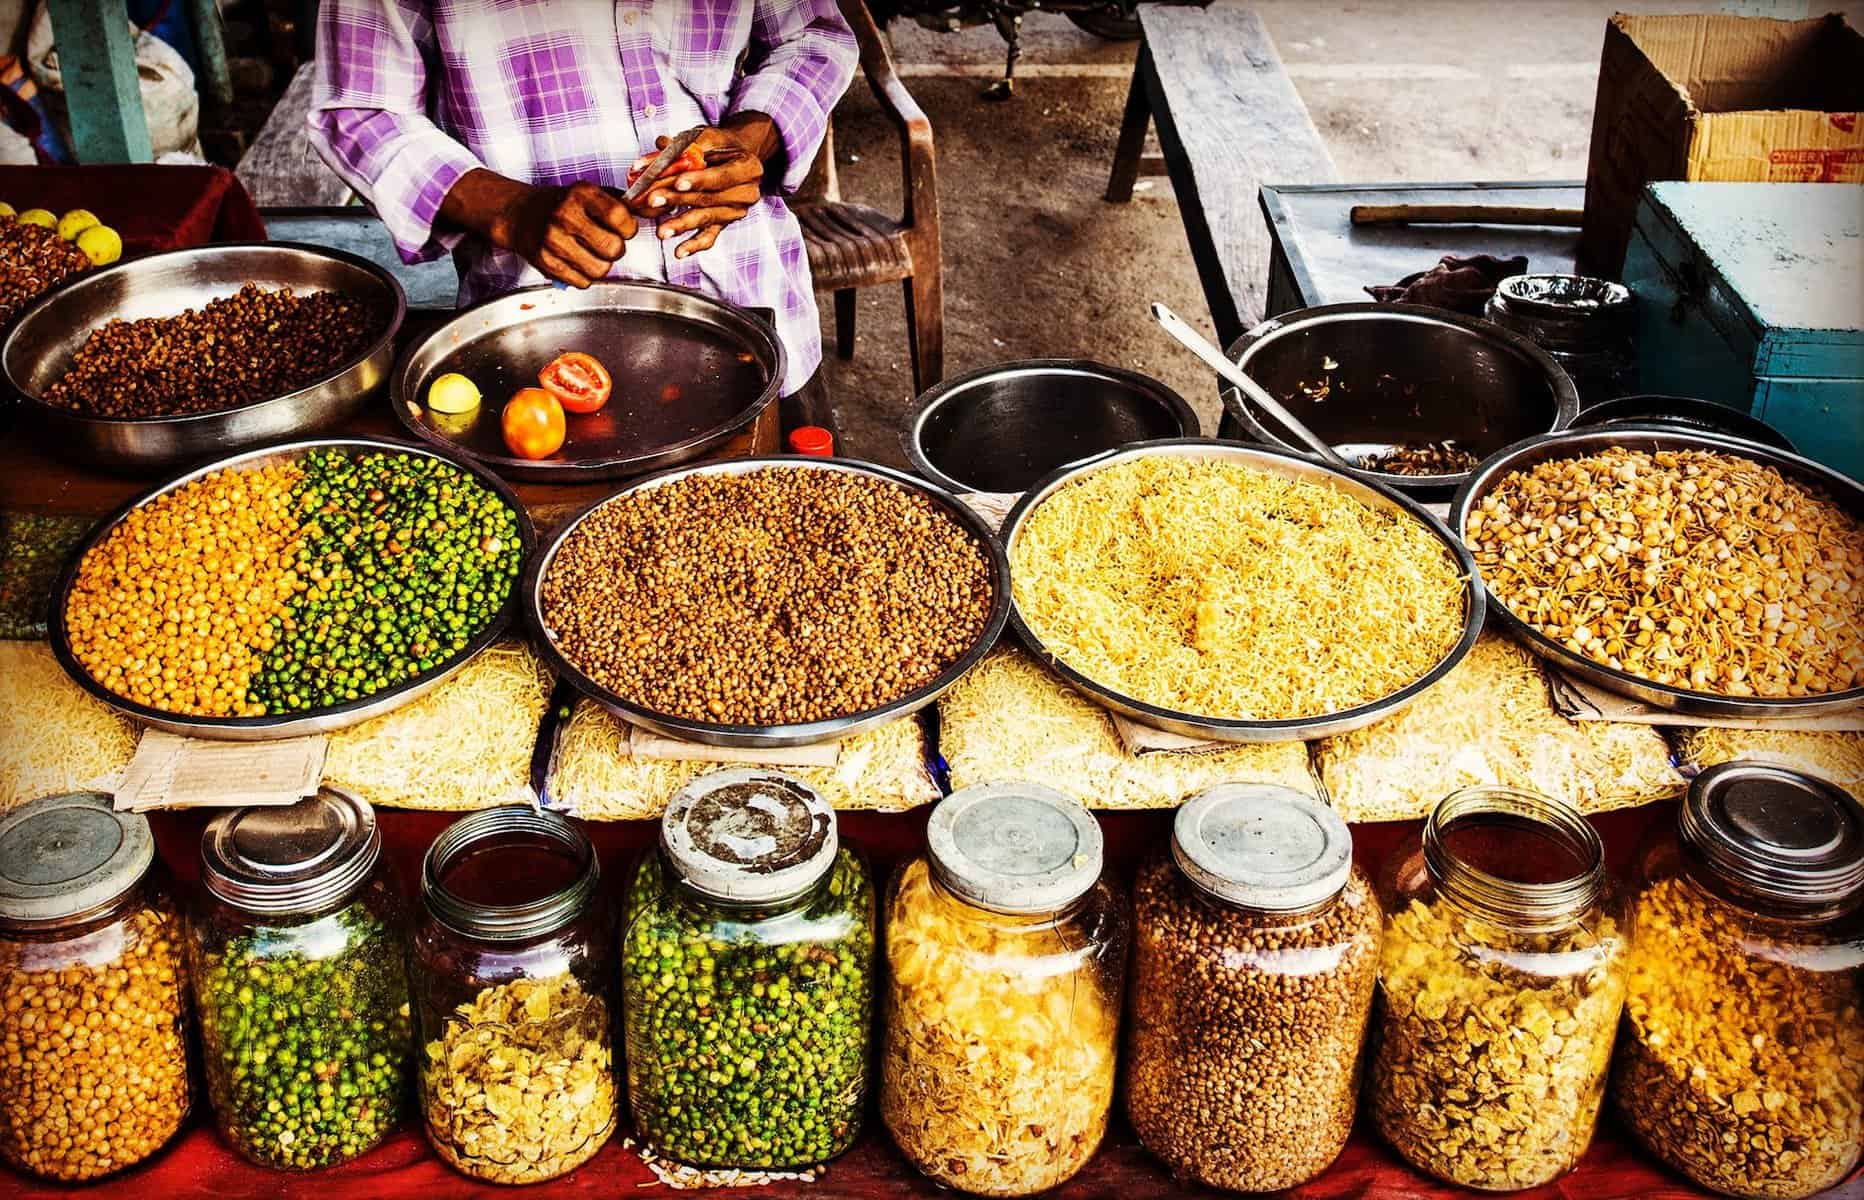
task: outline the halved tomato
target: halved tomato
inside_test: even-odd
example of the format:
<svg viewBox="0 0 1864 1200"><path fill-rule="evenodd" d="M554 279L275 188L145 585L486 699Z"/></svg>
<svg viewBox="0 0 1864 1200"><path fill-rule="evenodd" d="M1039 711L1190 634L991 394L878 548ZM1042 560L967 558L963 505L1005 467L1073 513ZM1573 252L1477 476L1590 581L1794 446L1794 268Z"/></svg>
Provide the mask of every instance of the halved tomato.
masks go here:
<svg viewBox="0 0 1864 1200"><path fill-rule="evenodd" d="M595 358L585 352L571 351L561 354L544 367L538 376L542 386L557 398L565 410L576 413L589 413L599 410L610 398L612 383L608 370Z"/></svg>

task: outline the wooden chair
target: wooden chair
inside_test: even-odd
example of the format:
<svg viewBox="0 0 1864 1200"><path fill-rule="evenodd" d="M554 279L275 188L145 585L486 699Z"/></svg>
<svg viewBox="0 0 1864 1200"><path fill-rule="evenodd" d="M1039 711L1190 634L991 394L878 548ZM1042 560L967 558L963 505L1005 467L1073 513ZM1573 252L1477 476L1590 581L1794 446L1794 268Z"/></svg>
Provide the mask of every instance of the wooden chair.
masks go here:
<svg viewBox="0 0 1864 1200"><path fill-rule="evenodd" d="M791 205L801 225L816 291L834 293L837 352L842 359L853 358L857 288L902 282L915 393L941 382L943 371L943 315L939 220L931 123L900 81L883 34L863 0L842 0L841 9L859 42L863 72L877 100L899 132L904 183L904 213L896 220L870 207L843 201L835 168L832 126L810 175Z"/></svg>

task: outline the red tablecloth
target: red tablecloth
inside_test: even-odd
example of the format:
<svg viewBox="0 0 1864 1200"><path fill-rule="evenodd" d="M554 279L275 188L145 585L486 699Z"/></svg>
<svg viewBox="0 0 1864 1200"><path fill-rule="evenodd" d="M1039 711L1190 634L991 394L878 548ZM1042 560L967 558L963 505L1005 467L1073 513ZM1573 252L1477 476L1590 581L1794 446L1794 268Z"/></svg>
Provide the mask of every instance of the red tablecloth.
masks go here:
<svg viewBox="0 0 1864 1200"><path fill-rule="evenodd" d="M251 198L232 171L214 166L124 164L88 166L0 166L0 199L21 211L38 206L59 214L78 207L90 210L122 236L126 257L217 242L265 240L267 231Z"/></svg>
<svg viewBox="0 0 1864 1200"><path fill-rule="evenodd" d="M357 1162L308 1175L286 1175L247 1165L197 1117L195 1125L161 1155L117 1179L83 1189L86 1195L134 1200L224 1200L259 1196L290 1200L370 1200L405 1197L515 1196L518 1191L474 1183L450 1170L430 1153L417 1127L409 1126ZM1681 1200L1705 1195L1643 1156L1606 1120L1581 1166L1555 1184L1518 1194L1528 1200ZM706 1195L778 1197L798 1194L810 1200L867 1200L953 1196L907 1168L872 1119L860 1142L814 1185L723 1190ZM1338 1162L1318 1179L1288 1194L1298 1200L1443 1200L1475 1194L1428 1181L1407 1167L1361 1125ZM1066 1200L1144 1200L1215 1195L1204 1189L1179 1186L1137 1143L1123 1122L1116 1122L1100 1152L1079 1177L1048 1195ZM588 1165L558 1181L522 1190L524 1194L607 1197L668 1194L617 1138ZM880 875L922 846L927 808L906 815L843 814L843 840L865 853ZM1142 856L1168 837L1170 812L1101 813L1110 872L1126 878ZM385 848L405 888L417 880L421 856L452 815L382 811ZM613 888L635 856L653 844L657 826L650 822L616 822L588 826ZM196 877L202 814L158 814L154 820L161 856L178 877L191 882ZM1604 815L1596 819L1615 871L1621 874L1652 821L1673 819L1668 805ZM1413 826L1393 823L1355 827L1355 847L1363 865L1374 868ZM0 1196L35 1198L72 1197L74 1189L34 1185L0 1171ZM1864 1200L1863 1171L1829 1196Z"/></svg>

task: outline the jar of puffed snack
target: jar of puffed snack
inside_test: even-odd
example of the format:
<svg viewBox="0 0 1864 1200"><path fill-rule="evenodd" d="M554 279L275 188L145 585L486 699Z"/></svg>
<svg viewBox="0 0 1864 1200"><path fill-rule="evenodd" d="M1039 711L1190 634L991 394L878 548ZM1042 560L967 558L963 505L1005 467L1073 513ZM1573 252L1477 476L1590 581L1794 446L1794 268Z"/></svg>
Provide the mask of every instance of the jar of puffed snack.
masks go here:
<svg viewBox="0 0 1864 1200"><path fill-rule="evenodd" d="M84 1182L112 1174L150 1157L173 1137L190 1112L191 1096L186 1047L185 969L181 921L154 856L154 842L146 817L113 811L109 796L78 792L33 800L0 817L0 1160L49 1181Z"/></svg>
<svg viewBox="0 0 1864 1200"><path fill-rule="evenodd" d="M1381 888L1387 913L1366 1105L1380 1134L1414 1166L1449 1182L1483 1190L1510 1191L1547 1183L1575 1165L1592 1142L1624 995L1626 937L1597 833L1571 805L1535 793L1484 787L1461 790L1445 798L1389 866Z"/></svg>
<svg viewBox="0 0 1864 1200"><path fill-rule="evenodd" d="M1185 804L1176 815L1169 852L1142 866L1134 886L1135 954L1126 1084L1128 1114L1141 1141L1183 1178L1236 1191L1272 1191L1293 1187L1325 1170L1343 1150L1354 1118L1365 1029L1377 975L1380 917L1371 885L1353 865L1348 827L1329 807L1304 794L1273 785L1229 783L1209 789Z"/></svg>
<svg viewBox="0 0 1864 1200"><path fill-rule="evenodd" d="M1103 835L1081 804L1045 786L987 783L958 791L937 805L928 822L927 853L904 864L893 878L886 903L885 948L889 978L880 1099L881 1118L908 1161L937 1182L979 1196L1025 1196L1057 1186L1077 1173L1095 1153L1105 1131L1113 1095L1126 940L1126 917L1115 893L1100 880Z"/></svg>
<svg viewBox="0 0 1864 1200"><path fill-rule="evenodd" d="M423 911L413 939L413 989L416 999L418 1085L427 1136L441 1158L468 1176L510 1185L560 1177L594 1156L614 1130L618 1109L612 1028L618 982L613 925L599 887L599 861L583 829L565 817L524 805L478 811L454 822L428 849L421 884Z"/></svg>
<svg viewBox="0 0 1864 1200"><path fill-rule="evenodd" d="M1821 1192L1843 1181L1864 1152L1864 807L1839 788L1790 770L1732 762L1705 771L1694 780L1673 829L1661 831L1643 853L1629 911L1633 934L1624 1022L1613 1086L1614 1105L1625 1126L1658 1158L1706 1188L1728 1195L1792 1200Z"/></svg>

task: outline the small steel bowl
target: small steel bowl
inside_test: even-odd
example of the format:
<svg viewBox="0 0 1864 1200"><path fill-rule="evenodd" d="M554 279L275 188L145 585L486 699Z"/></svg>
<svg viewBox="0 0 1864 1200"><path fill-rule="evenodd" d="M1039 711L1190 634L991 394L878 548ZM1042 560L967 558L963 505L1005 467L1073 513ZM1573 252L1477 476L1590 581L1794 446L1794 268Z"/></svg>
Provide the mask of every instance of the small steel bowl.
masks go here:
<svg viewBox="0 0 1864 1200"><path fill-rule="evenodd" d="M672 468L631 483L567 521L532 559L521 588L536 647L558 677L630 723L670 737L711 745L753 748L790 747L839 740L907 716L928 705L977 664L996 643L1009 613L1010 591L1007 559L985 520L948 492L913 476L878 465L839 458L772 456L728 460ZM542 588L552 563L567 538L592 514L621 497L695 476L745 474L767 469L834 471L887 481L922 495L971 534L990 561L994 594L984 627L973 645L929 684L892 702L869 710L811 722L765 726L714 723L656 712L617 694L584 674L557 649L556 640L544 618Z"/></svg>
<svg viewBox="0 0 1864 1200"><path fill-rule="evenodd" d="M1294 415L1349 460L1390 446L1451 441L1480 459L1521 438L1567 428L1578 414L1578 393L1562 367L1539 345L1491 323L1438 308L1404 304L1355 303L1308 308L1262 322L1230 347L1229 356ZM1272 416L1255 413L1248 405L1226 402L1226 416L1241 426L1240 433L1259 442L1305 453L1305 448L1283 432ZM1447 496L1469 472L1421 476L1362 470L1364 478L1411 493Z"/></svg>
<svg viewBox="0 0 1864 1200"><path fill-rule="evenodd" d="M1548 461L1583 457L1615 446L1644 451L1697 450L1733 455L1773 467L1785 477L1817 488L1864 522L1864 484L1802 456L1738 438L1654 424L1615 424L1525 439L1486 459L1455 494L1448 525L1459 539L1465 538L1468 515L1509 475ZM1490 607L1504 626L1531 651L1559 667L1606 690L1670 711L1705 717L1790 718L1853 711L1864 704L1864 687L1808 698L1731 697L1668 686L1592 660L1538 632L1514 614L1499 597L1490 596Z"/></svg>
<svg viewBox="0 0 1864 1200"><path fill-rule="evenodd" d="M916 472L954 493L979 492L1020 493L1052 470L1134 442L1198 435L1197 414L1178 393L1146 375L1079 359L1037 359L997 364L946 381L925 392L910 417L902 441Z"/></svg>
<svg viewBox="0 0 1864 1200"><path fill-rule="evenodd" d="M392 274L363 258L340 250L287 243L229 243L165 252L87 272L40 298L20 316L0 344L0 368L26 413L40 426L47 447L81 464L143 475L247 446L328 429L357 410L370 393L387 381L394 354L394 338L406 314L406 296ZM248 282L267 288L289 287L298 292L337 291L386 309L388 323L378 338L335 372L292 392L268 400L214 412L147 418L110 418L87 415L45 402L41 396L67 369L92 332L108 321L171 316L233 294Z"/></svg>
<svg viewBox="0 0 1864 1200"><path fill-rule="evenodd" d="M48 622L50 646L57 661L77 684L96 699L150 727L184 736L227 741L263 741L332 732L378 716L410 703L436 687L499 638L516 617L521 605L518 581L496 614L456 655L433 670L354 701L306 712L257 717L211 717L182 715L135 703L102 687L76 659L65 622L66 606L84 555L117 528L132 511L216 471L298 461L314 449L336 449L359 453L383 451L443 460L463 470L496 495L517 515L522 554L529 557L538 539L529 514L507 484L480 466L415 444L383 438L326 438L293 441L247 451L196 467L140 495L98 523L70 554L57 582Z"/></svg>
<svg viewBox="0 0 1864 1200"><path fill-rule="evenodd" d="M1125 695L1074 670L1034 634L1011 599L1010 624L1022 643L1072 686L1108 708L1154 727L1188 736L1237 743L1309 740L1359 729L1398 712L1450 672L1474 647L1483 626L1485 598L1471 555L1446 527L1416 500L1383 485L1293 451L1210 439L1190 438L1151 442L1113 451L1084 463L1059 469L1027 490L1006 518L1000 534L1008 559L1024 524L1047 498L1074 481L1122 463L1148 457L1233 462L1287 478L1325 483L1373 507L1405 515L1428 528L1455 562L1465 583L1463 631L1452 649L1423 677L1389 695L1343 711L1322 716L1266 720L1209 717L1160 707Z"/></svg>

